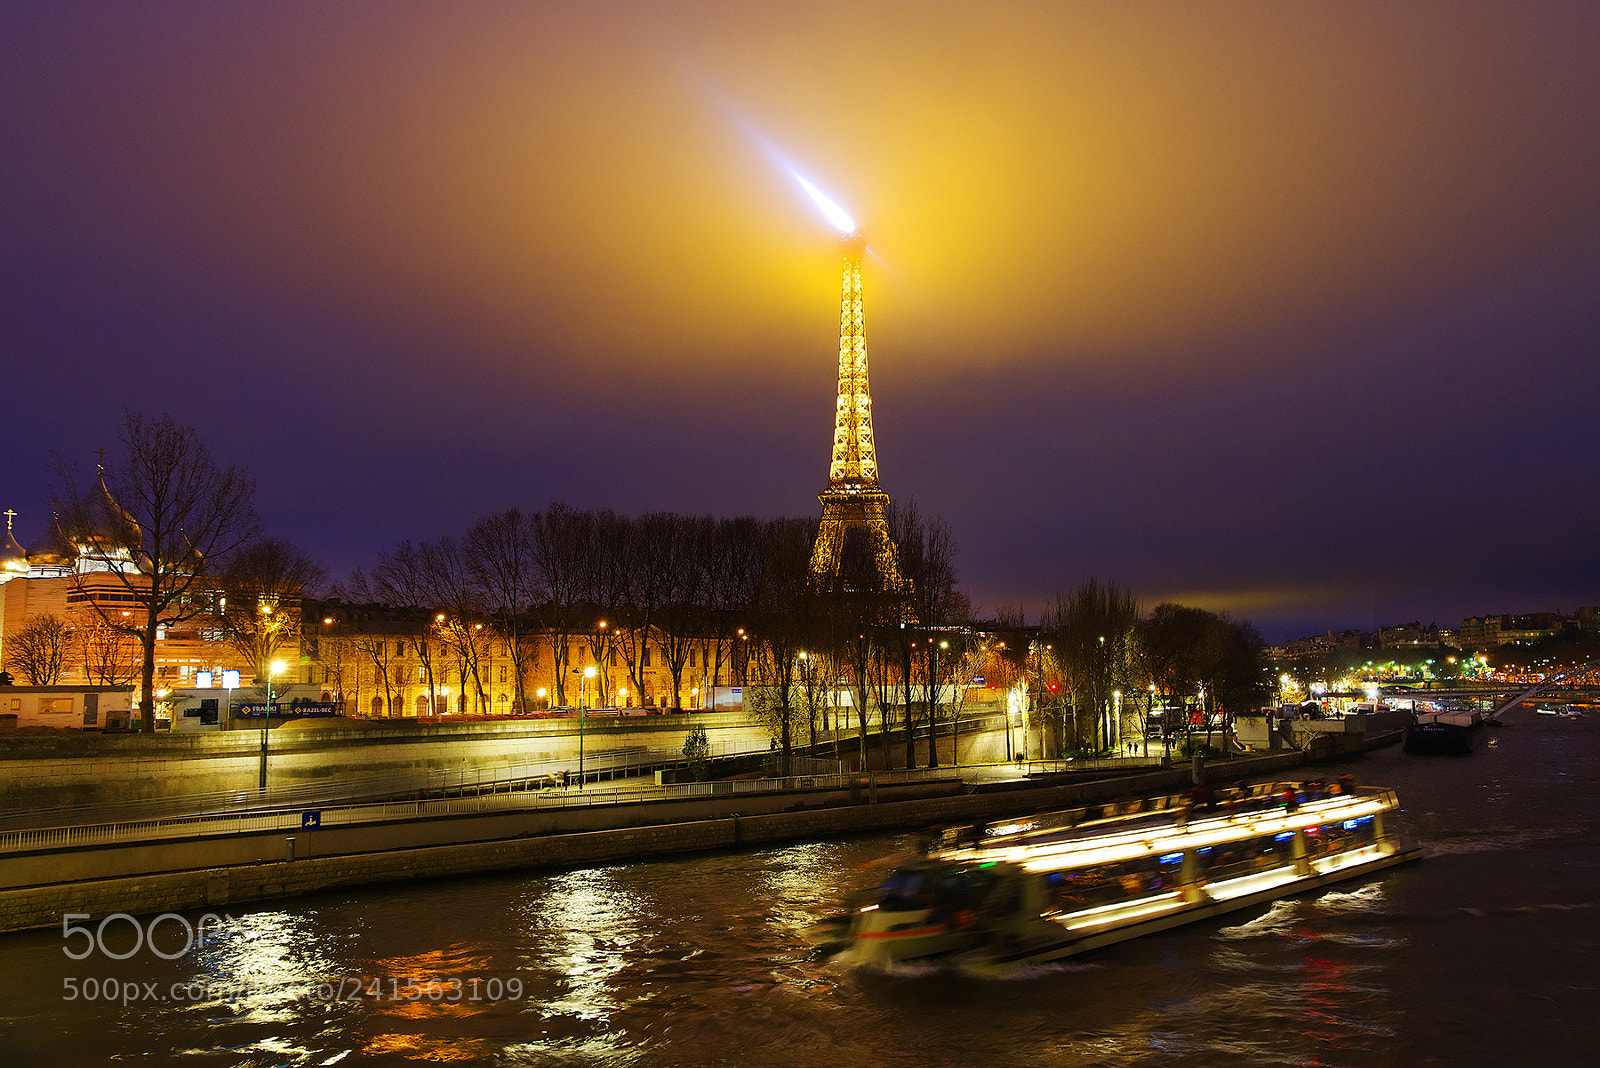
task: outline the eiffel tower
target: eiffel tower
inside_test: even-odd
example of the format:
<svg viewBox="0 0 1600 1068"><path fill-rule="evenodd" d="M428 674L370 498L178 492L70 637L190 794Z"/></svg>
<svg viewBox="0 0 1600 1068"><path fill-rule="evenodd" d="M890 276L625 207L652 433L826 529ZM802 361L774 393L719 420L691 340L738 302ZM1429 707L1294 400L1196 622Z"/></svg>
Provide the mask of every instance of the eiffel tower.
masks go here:
<svg viewBox="0 0 1600 1068"><path fill-rule="evenodd" d="M818 497L824 509L809 565L812 585L825 588L839 585L842 549L848 530L863 529L869 537L879 584L884 591L903 592L905 586L887 520L888 496L879 485L873 435L861 283L864 241L857 233L844 238L839 368L836 419L828 486Z"/></svg>

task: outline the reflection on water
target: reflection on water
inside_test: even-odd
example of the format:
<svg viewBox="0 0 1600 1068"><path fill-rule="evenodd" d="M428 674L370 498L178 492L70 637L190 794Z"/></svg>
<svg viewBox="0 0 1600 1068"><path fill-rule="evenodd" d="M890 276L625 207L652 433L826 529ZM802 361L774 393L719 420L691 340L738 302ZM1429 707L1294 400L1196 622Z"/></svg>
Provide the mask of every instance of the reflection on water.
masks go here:
<svg viewBox="0 0 1600 1068"><path fill-rule="evenodd" d="M1144 1065L1332 1064L1354 1068L1401 1063L1585 1063L1596 1042L1594 956L1600 945L1600 734L1505 727L1490 748L1459 760L1431 760L1383 750L1351 767L1360 780L1400 791L1400 829L1426 844L1429 858L1370 879L1043 967L1005 982L979 982L926 966L885 975L851 972L818 957L799 932L880 873L866 865L909 844L911 836L824 842L758 852L705 855L568 873L526 873L328 894L266 908L232 907L225 927L177 961L147 953L74 962L63 955L60 931L0 937L0 1065L84 1064L153 1055L192 1065L394 1064L835 1066L945 1068L982 1063ZM205 997L151 1001L63 1000L63 979L88 976L137 985L200 984ZM1502 1010L1436 1024L1440 990L1496 991Z"/></svg>

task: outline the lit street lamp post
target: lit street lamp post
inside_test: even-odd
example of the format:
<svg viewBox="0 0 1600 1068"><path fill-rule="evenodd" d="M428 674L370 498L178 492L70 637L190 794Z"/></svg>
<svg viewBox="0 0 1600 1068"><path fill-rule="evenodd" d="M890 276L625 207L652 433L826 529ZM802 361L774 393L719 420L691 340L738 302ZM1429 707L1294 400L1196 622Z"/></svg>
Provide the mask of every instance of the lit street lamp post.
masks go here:
<svg viewBox="0 0 1600 1068"><path fill-rule="evenodd" d="M273 698L272 689L272 679L275 674L284 670L285 664L281 661L274 661L269 665L266 682L266 701L262 728L259 791L264 793L267 786L267 777L270 721Z"/></svg>
<svg viewBox="0 0 1600 1068"><path fill-rule="evenodd" d="M580 722L580 744L578 777L580 789L584 784L584 750L586 707L586 688L588 680L596 677L597 669L591 665L582 670L580 682L580 700L579 704ZM575 668L574 674L580 674Z"/></svg>

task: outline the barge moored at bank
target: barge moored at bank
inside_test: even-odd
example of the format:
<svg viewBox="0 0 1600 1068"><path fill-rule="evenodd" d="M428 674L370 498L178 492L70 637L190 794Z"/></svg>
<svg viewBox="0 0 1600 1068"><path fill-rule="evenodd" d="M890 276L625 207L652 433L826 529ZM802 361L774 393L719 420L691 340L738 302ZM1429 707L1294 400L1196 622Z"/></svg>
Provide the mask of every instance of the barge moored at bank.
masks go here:
<svg viewBox="0 0 1600 1068"><path fill-rule="evenodd" d="M1404 734L1403 749L1409 753L1470 753L1475 747L1484 725L1484 717L1476 711L1447 711L1415 712Z"/></svg>

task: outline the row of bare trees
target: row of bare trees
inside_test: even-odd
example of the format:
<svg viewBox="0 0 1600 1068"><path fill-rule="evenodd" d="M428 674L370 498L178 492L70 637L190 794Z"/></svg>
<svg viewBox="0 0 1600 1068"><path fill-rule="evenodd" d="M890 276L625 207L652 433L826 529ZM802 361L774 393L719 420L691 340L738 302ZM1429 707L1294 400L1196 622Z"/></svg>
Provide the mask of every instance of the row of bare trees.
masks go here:
<svg viewBox="0 0 1600 1068"><path fill-rule="evenodd" d="M14 634L7 636L5 648L7 666L14 669L31 686L59 685L70 669L76 669L92 686L124 686L134 681L139 663L137 642L129 635L107 624L93 610L72 612L67 618L51 613L30 617Z"/></svg>
<svg viewBox="0 0 1600 1068"><path fill-rule="evenodd" d="M587 658L597 669L595 701L607 704L619 687L611 666L619 661L634 694L646 693L645 669L660 664L671 680L662 701L681 708L691 681L688 669L693 658L713 680L731 668L740 612L747 607L761 540L772 526L747 517L721 519L660 513L628 518L609 511L581 511L558 502L537 513L513 509L480 517L464 534L418 544L407 541L382 554L373 568L356 570L333 590L341 598L408 609L422 622L409 637L433 698L436 660L452 657L465 684L483 696L482 664L490 641L504 649L511 662L516 708L526 708L530 668L542 646L549 650L555 704L567 705L573 666Z"/></svg>
<svg viewBox="0 0 1600 1068"><path fill-rule="evenodd" d="M1037 675L1042 709L1071 749L1104 750L1113 746L1119 728L1116 718L1119 705L1125 705L1141 723L1156 707L1175 709L1179 717L1192 707L1206 713L1254 708L1269 692L1262 642L1253 625L1205 610L1164 601L1145 615L1130 590L1090 579L1071 594L1058 596L1033 640L1020 642L1024 665Z"/></svg>
<svg viewBox="0 0 1600 1068"><path fill-rule="evenodd" d="M868 710L877 709L881 726L898 714L908 763L915 762L919 726L935 727L942 693L947 705L968 644L968 604L956 587L953 540L942 520L924 520L913 503L892 510L890 522L906 583L890 586L877 574L868 538L847 539L841 582L817 584L809 570L816 520L696 516L659 512L630 518L607 510L578 510L557 502L540 511L506 510L481 517L463 533L423 543L403 542L333 587L336 598L397 608L412 621L401 641L416 658L434 706L438 661L447 659L483 707L482 665L489 642L511 660L515 708L526 709L531 664L548 656L556 705L568 705L576 666L587 661L596 668L594 701L607 704L624 683L641 697L648 692L647 668L666 674L661 703L681 708L692 691L726 678L746 687L747 708L767 722L787 759L795 745L841 725L838 692L847 689L861 736L869 735ZM374 675L383 685L392 634L370 641ZM938 762L930 729L928 761Z"/></svg>
<svg viewBox="0 0 1600 1068"><path fill-rule="evenodd" d="M646 693L646 668L663 668L670 679L662 702L678 708L696 679L754 684L751 710L769 722L784 754L853 718L865 760L871 710L876 709L886 746L891 726L900 734L906 765L940 759L935 741L942 714L955 714L974 665L1000 651L996 683L1037 676L1038 692L1091 729L1073 732L1073 744L1104 749L1115 733L1107 712L1114 696L1154 686L1161 695L1207 694L1207 702L1238 707L1260 688L1259 639L1251 627L1196 608L1164 603L1144 617L1130 592L1091 581L1057 600L1039 629L1023 628L1020 613L998 620L993 648L977 636L954 570L955 548L947 525L908 502L890 508L889 525L904 582L885 583L868 531L851 531L843 544L839 577L825 583L808 573L816 520L584 512L557 502L535 513L513 509L484 516L462 533L423 543L403 542L334 587L339 597L407 610L421 623L407 632L434 707L438 678L450 669L483 704L489 642L509 655L517 709L527 708L528 669L547 645L556 704L568 705L571 668L586 659L598 669L596 701L607 702L619 686L612 667L618 660L635 694ZM129 411L120 434L122 459L84 491L62 465L62 529L100 563L78 579L121 584L116 612L87 595L93 624L42 617L8 640L7 659L32 680L58 679L72 656L94 680L137 669L144 729L153 729L157 635L183 625L214 627L261 676L278 651L298 640L299 602L324 581L321 568L286 541L261 536L249 475L214 461L193 429ZM390 643L375 636L366 655L386 689Z"/></svg>

